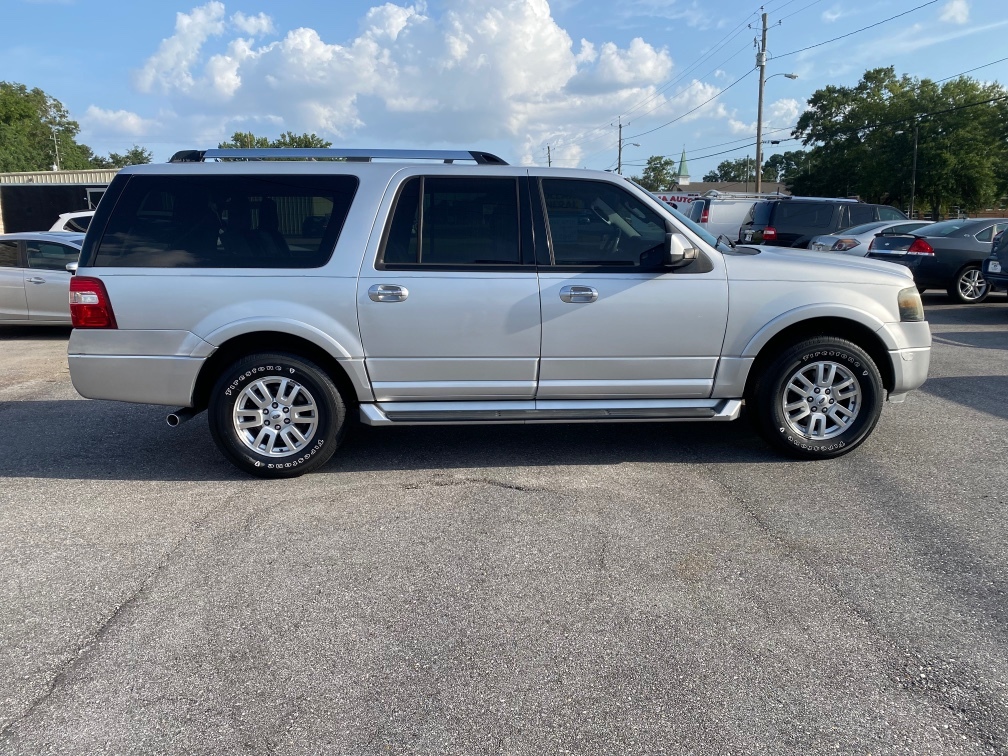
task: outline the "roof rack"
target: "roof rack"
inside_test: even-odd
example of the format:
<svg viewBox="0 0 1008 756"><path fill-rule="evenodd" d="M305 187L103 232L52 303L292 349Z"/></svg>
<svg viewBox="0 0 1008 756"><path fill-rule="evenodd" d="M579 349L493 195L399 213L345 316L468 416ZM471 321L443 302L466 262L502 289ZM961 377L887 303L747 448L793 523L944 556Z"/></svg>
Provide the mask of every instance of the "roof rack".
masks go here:
<svg viewBox="0 0 1008 756"><path fill-rule="evenodd" d="M706 198L749 199L764 199L762 198L775 199L791 196L780 192L770 193L765 193L726 191L711 189L701 195Z"/></svg>
<svg viewBox="0 0 1008 756"><path fill-rule="evenodd" d="M184 150L175 153L168 163L203 162L210 160L262 160L285 159L322 160L344 160L354 162L370 162L374 160L435 160L450 163L457 161L471 161L483 165L508 165L503 159L491 153L481 151L366 149L318 148L268 148L246 149Z"/></svg>

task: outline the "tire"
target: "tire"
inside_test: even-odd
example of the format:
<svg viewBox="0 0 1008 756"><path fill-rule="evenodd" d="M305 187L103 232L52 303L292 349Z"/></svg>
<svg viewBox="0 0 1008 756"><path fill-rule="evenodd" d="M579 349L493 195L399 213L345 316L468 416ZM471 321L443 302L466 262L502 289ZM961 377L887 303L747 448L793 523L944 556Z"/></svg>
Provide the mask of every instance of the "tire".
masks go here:
<svg viewBox="0 0 1008 756"><path fill-rule="evenodd" d="M346 404L329 375L310 361L294 355L281 353L253 354L238 361L222 373L211 393L208 409L210 431L218 447L230 461L243 471L260 478L291 478L316 470L328 461L338 446L346 430Z"/></svg>
<svg viewBox="0 0 1008 756"><path fill-rule="evenodd" d="M957 273L955 280L947 290L949 297L960 303L967 304L974 304L983 302L988 296L991 288L988 282L984 279L980 267L976 265L969 265Z"/></svg>
<svg viewBox="0 0 1008 756"><path fill-rule="evenodd" d="M770 445L791 456L803 459L818 459L838 457L854 449L865 440L874 428L880 416L884 397L884 389L878 367L865 351L850 341L832 337L817 337L795 344L770 363L758 378L750 398L754 406L750 415L758 431Z"/></svg>

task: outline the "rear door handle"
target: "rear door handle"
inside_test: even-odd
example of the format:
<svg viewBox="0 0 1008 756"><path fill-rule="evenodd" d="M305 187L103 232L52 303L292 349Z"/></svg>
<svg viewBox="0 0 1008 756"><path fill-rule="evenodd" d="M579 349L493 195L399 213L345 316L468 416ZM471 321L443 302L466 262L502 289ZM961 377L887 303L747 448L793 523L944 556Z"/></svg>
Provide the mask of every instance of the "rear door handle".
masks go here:
<svg viewBox="0 0 1008 756"><path fill-rule="evenodd" d="M43 284L47 280L41 277L35 276L34 277L30 277L26 279L25 278L26 282L36 284Z"/></svg>
<svg viewBox="0 0 1008 756"><path fill-rule="evenodd" d="M561 288L560 293L560 299L567 303L589 303L598 300L598 291L591 287L576 285L569 285Z"/></svg>
<svg viewBox="0 0 1008 756"><path fill-rule="evenodd" d="M397 285L377 284L370 287L368 291L369 298L373 301L378 302L403 302L408 296L408 291L405 287Z"/></svg>

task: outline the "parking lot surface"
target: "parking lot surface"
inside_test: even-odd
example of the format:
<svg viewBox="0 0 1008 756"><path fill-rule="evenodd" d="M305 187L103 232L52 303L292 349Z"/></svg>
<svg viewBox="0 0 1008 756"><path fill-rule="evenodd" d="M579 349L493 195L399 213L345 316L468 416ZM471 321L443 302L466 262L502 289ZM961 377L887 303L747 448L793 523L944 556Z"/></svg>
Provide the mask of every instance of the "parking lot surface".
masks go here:
<svg viewBox="0 0 1008 756"><path fill-rule="evenodd" d="M66 365L67 329L0 328L0 753L687 754L740 753L1008 754L1008 537L1005 456L1008 445L1008 301L999 293L980 306L952 306L943 294L924 295L935 340L930 379L902 405L887 405L875 434L855 452L834 461L793 462L771 453L745 423L358 429L322 472L290 481L259 481L242 476L216 451L202 415L174 430L163 421L168 408L83 400L73 391Z"/></svg>

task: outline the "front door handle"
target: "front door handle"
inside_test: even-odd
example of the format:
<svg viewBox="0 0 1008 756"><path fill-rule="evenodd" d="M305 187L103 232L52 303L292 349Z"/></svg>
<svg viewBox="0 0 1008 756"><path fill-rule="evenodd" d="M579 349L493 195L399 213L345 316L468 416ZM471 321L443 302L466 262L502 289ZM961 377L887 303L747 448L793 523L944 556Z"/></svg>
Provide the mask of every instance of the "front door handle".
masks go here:
<svg viewBox="0 0 1008 756"><path fill-rule="evenodd" d="M368 291L369 298L373 301L378 302L403 302L408 296L408 291L405 287L397 285L377 284L370 287Z"/></svg>
<svg viewBox="0 0 1008 756"><path fill-rule="evenodd" d="M43 284L47 280L41 277L35 276L24 279L29 283L38 284Z"/></svg>
<svg viewBox="0 0 1008 756"><path fill-rule="evenodd" d="M567 303L589 303L598 300L598 291L591 287L577 285L563 286L560 291L560 299Z"/></svg>

